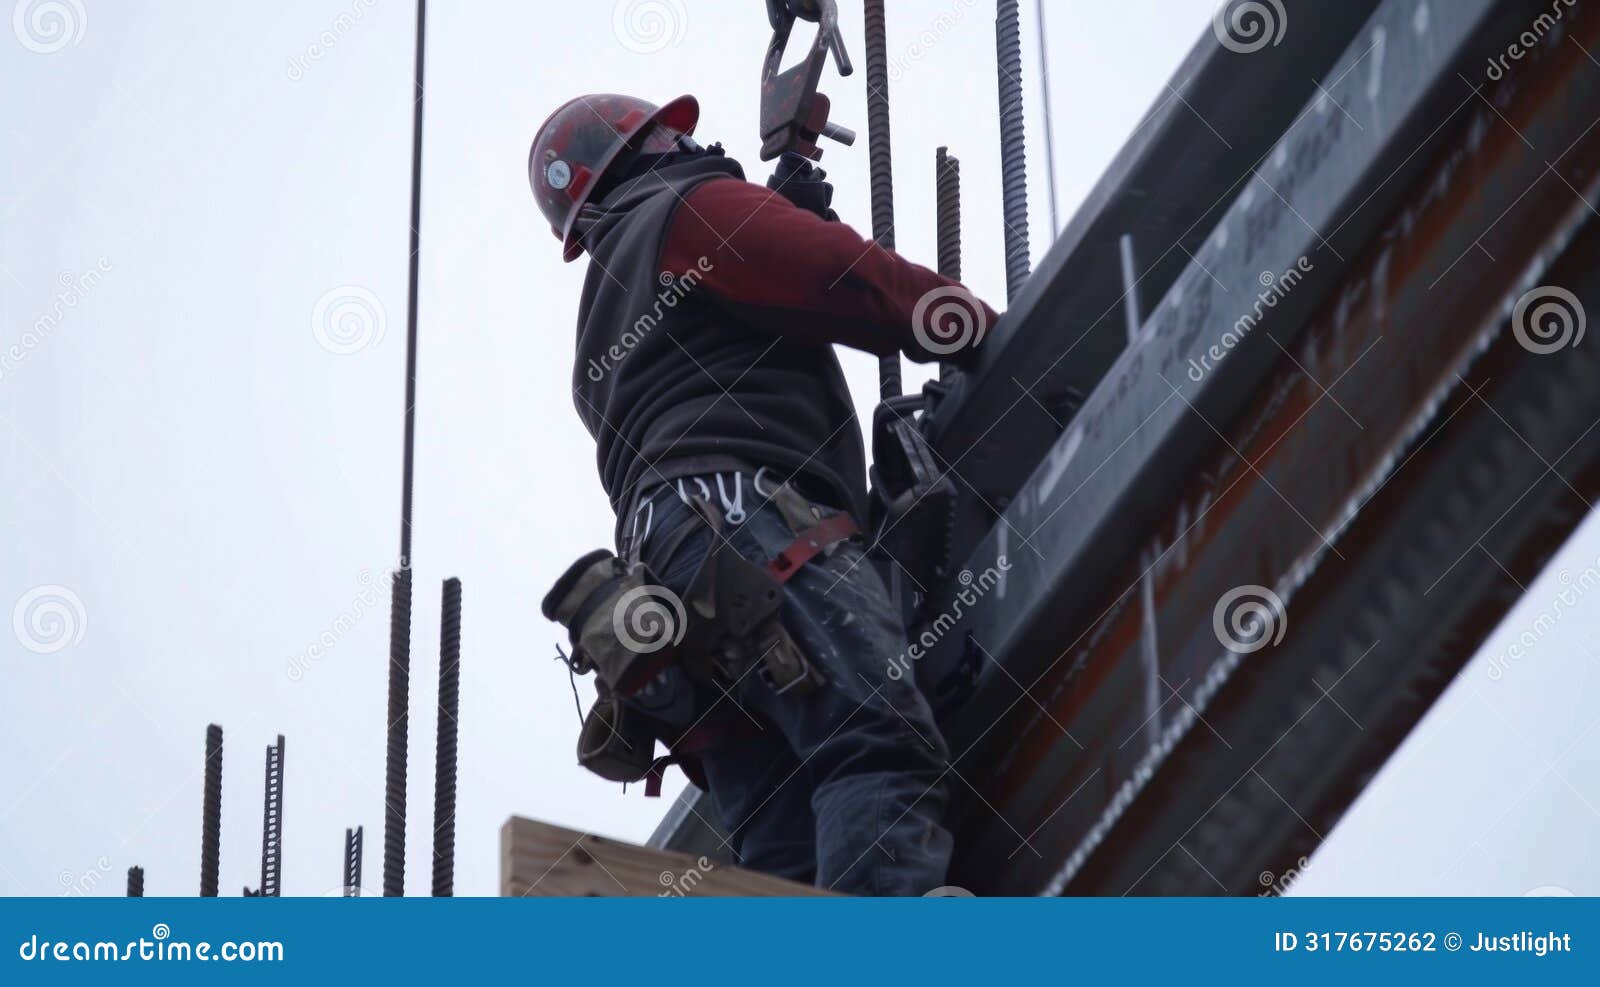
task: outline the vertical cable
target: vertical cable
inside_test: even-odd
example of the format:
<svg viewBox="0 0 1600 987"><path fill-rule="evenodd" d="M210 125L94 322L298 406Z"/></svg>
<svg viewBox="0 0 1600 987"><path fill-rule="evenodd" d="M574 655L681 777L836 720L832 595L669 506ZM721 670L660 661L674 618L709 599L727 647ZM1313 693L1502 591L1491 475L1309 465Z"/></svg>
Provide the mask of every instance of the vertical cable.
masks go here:
<svg viewBox="0 0 1600 987"><path fill-rule="evenodd" d="M865 26L867 106L869 139L871 210L874 240L882 247L891 250L895 248L893 185L884 0L864 0ZM897 352L881 356L879 361L880 397L884 399L900 395L902 388L900 356Z"/></svg>
<svg viewBox="0 0 1600 987"><path fill-rule="evenodd" d="M223 731L219 725L213 724L207 726L204 774L200 897L216 897L218 893L220 846L220 824L223 754Z"/></svg>
<svg viewBox="0 0 1600 987"><path fill-rule="evenodd" d="M462 587L458 578L444 580L442 591L434 823L432 892L435 897L451 896L453 892L453 875L457 773L457 757Z"/></svg>
<svg viewBox="0 0 1600 987"><path fill-rule="evenodd" d="M1036 0L1036 17L1041 81L1040 85L1044 131L1044 145L1046 162L1050 228L1050 242L1054 242L1060 231L1058 207L1056 165L1054 152L1055 144L1053 136L1052 103L1048 65L1048 52L1044 6L1044 0Z"/></svg>
<svg viewBox="0 0 1600 987"><path fill-rule="evenodd" d="M406 782L409 696L413 489L415 423L418 301L426 7L425 0L417 0L414 74L406 370L402 475L402 509L399 562L392 584L389 675L388 682L383 895L400 896L404 894Z"/></svg>
<svg viewBox="0 0 1600 987"><path fill-rule="evenodd" d="M1005 261L1008 302L1014 302L1030 273L1026 171L1025 124L1023 109L1021 42L1018 0L997 0L996 31L1002 174L1003 216L1005 227Z"/></svg>
<svg viewBox="0 0 1600 987"><path fill-rule="evenodd" d="M130 866L127 872L127 882L126 897L144 897L144 869L139 866Z"/></svg>

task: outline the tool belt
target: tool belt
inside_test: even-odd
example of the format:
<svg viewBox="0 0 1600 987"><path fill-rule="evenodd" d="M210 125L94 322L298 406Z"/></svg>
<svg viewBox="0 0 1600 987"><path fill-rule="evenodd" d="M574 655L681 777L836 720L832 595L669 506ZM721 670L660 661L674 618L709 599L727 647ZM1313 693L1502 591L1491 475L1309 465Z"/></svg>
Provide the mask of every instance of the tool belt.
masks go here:
<svg viewBox="0 0 1600 987"><path fill-rule="evenodd" d="M677 762L704 788L694 755L733 737L733 718L704 716L686 735L666 736L660 724L625 701L674 664L682 668L691 680L725 692L755 669L778 694L805 695L826 684L819 670L810 662L780 620L783 585L808 561L859 532L853 519L844 512L827 515L785 483L769 496L796 538L764 565L749 561L732 548L724 534L725 515L711 496L684 497L695 513L663 537L656 555L666 559L699 525L709 525L715 537L681 598L659 581L641 555L640 539L631 539L623 557L603 548L584 555L565 571L542 601L544 616L567 627L572 651L567 663L576 674L596 673L597 699L584 718L577 746L578 764L611 781L630 782L648 779L647 794L658 794L663 768ZM653 756L658 738L672 750L667 758ZM750 722L736 711L728 711L746 724Z"/></svg>

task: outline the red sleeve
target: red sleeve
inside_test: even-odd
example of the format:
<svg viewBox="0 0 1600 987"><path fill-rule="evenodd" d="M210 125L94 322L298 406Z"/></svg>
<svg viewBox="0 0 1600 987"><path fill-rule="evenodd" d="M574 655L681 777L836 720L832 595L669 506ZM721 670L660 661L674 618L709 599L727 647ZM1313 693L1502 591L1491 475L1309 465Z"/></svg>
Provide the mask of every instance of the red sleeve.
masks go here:
<svg viewBox="0 0 1600 987"><path fill-rule="evenodd" d="M819 344L838 343L881 355L902 350L914 361L963 360L997 321L996 313L959 284L878 246L842 223L826 221L765 187L730 178L709 180L695 187L677 210L662 252L662 270L698 279L697 289L706 291L743 322L758 330Z"/></svg>

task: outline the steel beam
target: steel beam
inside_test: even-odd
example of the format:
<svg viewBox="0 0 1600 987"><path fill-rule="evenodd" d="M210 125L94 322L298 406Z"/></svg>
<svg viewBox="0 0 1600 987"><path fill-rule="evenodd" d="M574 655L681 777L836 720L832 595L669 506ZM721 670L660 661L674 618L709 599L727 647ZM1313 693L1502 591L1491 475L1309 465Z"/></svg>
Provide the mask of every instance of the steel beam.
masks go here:
<svg viewBox="0 0 1600 987"><path fill-rule="evenodd" d="M1010 675L1030 682L1057 653L1060 627L1097 596L1104 574L1129 558L1170 501L1172 488L1194 473L1213 424L1224 429L1244 407L1289 344L1432 157L1448 129L1477 98L1456 73L1478 71L1480 59L1522 30L1526 3L1486 0L1433 4L1425 32L1415 29L1415 0L1386 0L1321 84L1322 91L1242 185L1242 191L1162 301L1148 315L1139 338L1122 356L967 562L968 572L982 573L1003 556L1011 567L996 598L974 614L970 629L983 650L1003 656ZM918 680L942 690L975 668L990 679L1007 679L978 653L947 634L918 669ZM987 726L1010 700L985 701L980 693L960 717ZM1107 262L1115 266L1118 252L1108 246ZM966 464L955 465L957 475L973 475Z"/></svg>
<svg viewBox="0 0 1600 987"><path fill-rule="evenodd" d="M1047 452L1079 401L1093 390L1125 348L1118 241L1129 235L1145 263L1139 272L1138 293L1146 299L1161 298L1244 187L1244 180L1317 93L1317 85L1377 7L1377 0L1348 0L1336 3L1288 0L1278 42L1250 52L1223 46L1219 33L1208 28L1168 81L1119 154L1058 237L982 347L980 365L932 415L929 429L939 452L962 479L963 507L957 511L955 559L964 558Z"/></svg>
<svg viewBox="0 0 1600 987"><path fill-rule="evenodd" d="M1600 43L1600 11L1584 2L1551 38L1499 79L1456 80L1471 102L1439 126L1441 146L1305 327L1262 324L1253 331L1279 355L1244 413L1220 423L1198 409L1175 378L1163 382L1185 415L1206 430L1199 466L1114 566L1080 571L1070 588L1086 597L1087 618L1073 616L1078 603L1062 597L1023 637L1048 646L1037 653L991 648L1004 665L977 699L1002 705L999 713L952 726L958 768L982 793L963 814L956 880L984 890L1014 893L1247 893L1309 851L1495 623L1600 491L1600 364L1589 347L1536 356L1513 304L1542 284L1574 292L1587 312L1600 307L1600 184L1599 70L1586 53ZM1222 601L1240 587L1277 595L1283 643L1223 642ZM1013 604L1002 596L979 604L973 626L995 630ZM1011 592L1033 588L1006 573Z"/></svg>

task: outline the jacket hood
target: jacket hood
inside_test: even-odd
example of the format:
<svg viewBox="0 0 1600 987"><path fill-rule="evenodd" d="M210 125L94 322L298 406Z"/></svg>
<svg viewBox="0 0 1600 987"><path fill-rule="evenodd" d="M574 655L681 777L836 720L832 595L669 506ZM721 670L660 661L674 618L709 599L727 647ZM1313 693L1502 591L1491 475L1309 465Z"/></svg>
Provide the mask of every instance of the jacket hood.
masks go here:
<svg viewBox="0 0 1600 987"><path fill-rule="evenodd" d="M585 206L578 220L579 239L587 249L598 238L602 239L638 205L658 195L667 194L685 184L722 174L744 180L744 171L736 160L720 155L702 153L677 153L667 156L675 160L657 166L636 177L626 179L598 201Z"/></svg>

